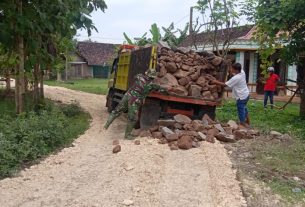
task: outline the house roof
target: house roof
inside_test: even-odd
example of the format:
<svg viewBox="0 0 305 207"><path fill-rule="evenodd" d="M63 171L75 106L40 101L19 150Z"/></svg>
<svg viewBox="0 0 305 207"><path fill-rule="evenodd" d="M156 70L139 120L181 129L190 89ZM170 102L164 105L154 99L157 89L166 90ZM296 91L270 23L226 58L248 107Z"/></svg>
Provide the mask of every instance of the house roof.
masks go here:
<svg viewBox="0 0 305 207"><path fill-rule="evenodd" d="M88 64L89 65L103 65L109 61L114 57L115 53L115 49L117 45L113 44L104 43L88 42L78 42L77 45L77 52Z"/></svg>
<svg viewBox="0 0 305 207"><path fill-rule="evenodd" d="M218 40L221 41L222 41L226 40L226 36L230 34L232 39L248 39L249 36L252 36L248 34L253 32L253 25L244 25L246 26L242 26L231 28L218 30L216 35ZM206 44L211 43L211 37L213 36L213 32L201 32L203 33L196 34L194 37L194 39L198 45L202 44ZM193 40L191 36L189 35L182 43L180 46L185 47L192 46L193 44Z"/></svg>

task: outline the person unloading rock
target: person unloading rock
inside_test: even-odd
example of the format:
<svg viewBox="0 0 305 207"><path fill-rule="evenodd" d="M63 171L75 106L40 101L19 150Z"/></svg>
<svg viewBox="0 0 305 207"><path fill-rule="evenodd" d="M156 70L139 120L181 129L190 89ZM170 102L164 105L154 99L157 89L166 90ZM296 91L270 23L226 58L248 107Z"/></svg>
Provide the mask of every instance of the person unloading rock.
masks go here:
<svg viewBox="0 0 305 207"><path fill-rule="evenodd" d="M166 90L160 86L152 82L157 76L157 71L153 69L149 69L143 74L138 74L135 78L134 83L125 94L122 99L118 106L112 111L105 125L104 124L104 129L108 129L112 122L121 114L126 111L128 111L128 121L127 126L125 132L125 139L132 139L134 138L131 133L135 126L137 121L139 109L143 103L143 102L150 92L158 90L161 92L165 92Z"/></svg>
<svg viewBox="0 0 305 207"><path fill-rule="evenodd" d="M245 127L249 127L250 123L249 115L247 107L247 104L249 100L249 90L247 86L245 73L240 63L234 63L231 68L230 72L233 76L231 79L226 82L225 83L220 81L215 80L211 81L215 84L220 85L224 87L229 86L232 90L232 94L233 96L236 100L238 115L240 121L240 125L244 126Z"/></svg>

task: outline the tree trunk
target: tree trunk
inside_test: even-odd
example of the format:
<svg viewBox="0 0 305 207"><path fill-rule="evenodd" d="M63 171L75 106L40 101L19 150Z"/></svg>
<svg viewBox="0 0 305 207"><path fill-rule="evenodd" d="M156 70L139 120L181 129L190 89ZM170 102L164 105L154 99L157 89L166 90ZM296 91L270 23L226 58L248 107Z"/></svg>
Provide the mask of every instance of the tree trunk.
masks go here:
<svg viewBox="0 0 305 207"><path fill-rule="evenodd" d="M15 95L16 113L18 114L22 113L24 110L24 91L25 93L24 84L24 46L23 37L19 36L18 35L16 43L17 47L17 52L19 60L17 65L16 66L16 70L15 89Z"/></svg>
<svg viewBox="0 0 305 207"><path fill-rule="evenodd" d="M22 36L18 35L16 35L15 47L16 53L18 56L18 63L15 70L16 71L15 88L15 101L16 113L19 114L23 112L24 110L24 91L25 93L24 84L24 40ZM17 0L19 1L16 1L17 6L19 15L22 15L22 10L23 5L21 0Z"/></svg>
<svg viewBox="0 0 305 207"><path fill-rule="evenodd" d="M305 118L305 59L302 59L301 62L302 63L297 66L297 82L300 88L300 100L301 98L300 107L300 111L299 113L300 117Z"/></svg>
<svg viewBox="0 0 305 207"><path fill-rule="evenodd" d="M300 99L301 99L300 106L300 117L305 118L305 88L304 86L301 90Z"/></svg>
<svg viewBox="0 0 305 207"><path fill-rule="evenodd" d="M40 89L39 87L40 91L39 93L40 97L41 102L44 98L44 84L43 86L44 82L43 80L44 78L44 71L42 70L41 69L39 75L40 73Z"/></svg>
<svg viewBox="0 0 305 207"><path fill-rule="evenodd" d="M34 104L37 105L39 104L39 65L37 62L34 66L33 76L34 78L33 93Z"/></svg>
<svg viewBox="0 0 305 207"><path fill-rule="evenodd" d="M10 73L8 69L5 74L6 88L6 93L8 94L10 92L11 88L11 84Z"/></svg>
<svg viewBox="0 0 305 207"><path fill-rule="evenodd" d="M62 80L61 76L61 72L59 71L57 71L57 82L61 82Z"/></svg>

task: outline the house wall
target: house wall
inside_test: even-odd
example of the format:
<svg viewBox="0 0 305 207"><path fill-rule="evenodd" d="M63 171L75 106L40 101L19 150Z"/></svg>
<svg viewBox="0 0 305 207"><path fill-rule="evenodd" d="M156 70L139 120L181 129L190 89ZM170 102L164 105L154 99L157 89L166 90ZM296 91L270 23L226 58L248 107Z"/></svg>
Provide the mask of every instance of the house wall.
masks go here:
<svg viewBox="0 0 305 207"><path fill-rule="evenodd" d="M88 78L92 78L93 76L93 68L92 66L88 66L87 63L84 63L84 60L80 57L78 55L74 55L71 62L68 65L67 78L70 79L77 79ZM65 77L65 74L62 75Z"/></svg>

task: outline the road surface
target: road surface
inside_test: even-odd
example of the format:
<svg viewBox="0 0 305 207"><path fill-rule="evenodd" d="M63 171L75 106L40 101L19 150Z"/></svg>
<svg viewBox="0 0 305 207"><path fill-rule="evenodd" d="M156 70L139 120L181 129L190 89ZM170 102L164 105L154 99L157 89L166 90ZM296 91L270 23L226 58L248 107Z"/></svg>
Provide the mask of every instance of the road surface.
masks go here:
<svg viewBox="0 0 305 207"><path fill-rule="evenodd" d="M74 142L72 147L66 148L35 165L20 172L18 176L0 181L0 205L4 207L34 207L38 206L63 207L117 207L130 205L136 207L230 207L246 206L246 202L242 195L240 184L236 178L236 171L232 168L232 164L223 145L218 143L212 144L203 141L200 148L193 149L186 151L171 151L167 145L161 145L151 138L140 138L141 144L135 146L133 141L123 140L126 118L123 116L116 120L106 132L102 127L108 115L105 105L105 96L85 93L58 87L45 86L45 92L46 97L68 103L74 100L78 101L82 107L92 115L92 122L89 129ZM112 143L113 139L119 139L123 150L117 154L112 153Z"/></svg>

